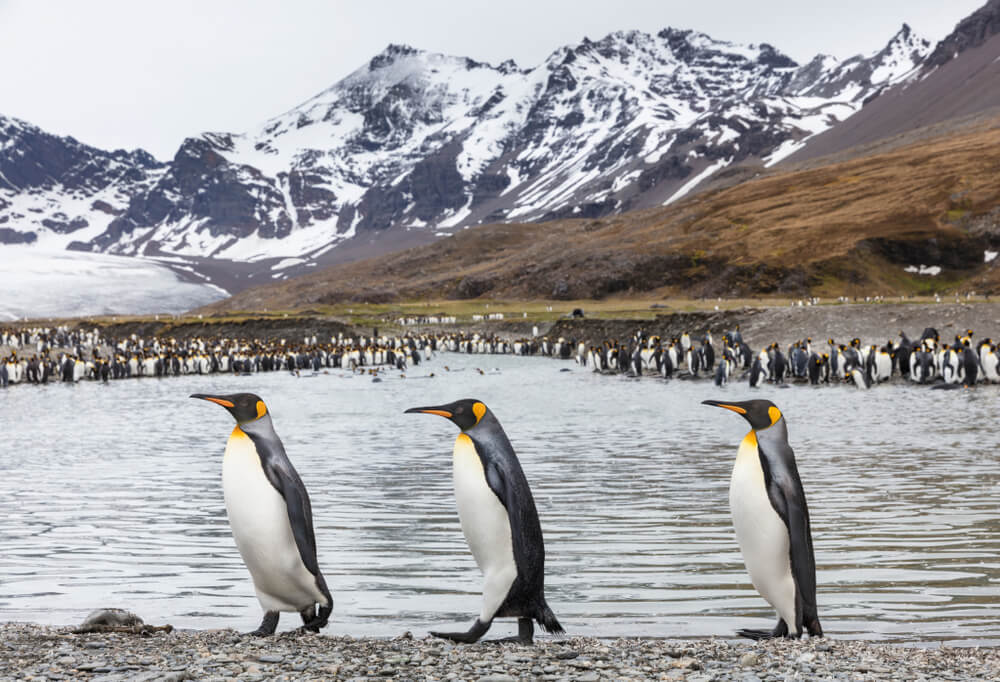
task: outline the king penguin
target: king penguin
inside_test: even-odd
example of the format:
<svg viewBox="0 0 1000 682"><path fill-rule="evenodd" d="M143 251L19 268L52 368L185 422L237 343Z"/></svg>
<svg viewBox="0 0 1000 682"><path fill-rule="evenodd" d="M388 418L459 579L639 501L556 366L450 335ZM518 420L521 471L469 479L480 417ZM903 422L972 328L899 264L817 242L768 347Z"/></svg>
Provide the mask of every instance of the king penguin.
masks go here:
<svg viewBox="0 0 1000 682"><path fill-rule="evenodd" d="M238 422L229 438L223 461L223 484L226 509L233 535L241 556L251 575L257 596L265 615L259 628L249 634L268 637L276 631L280 612L299 612L303 621L303 629L315 632L326 626L333 607L333 601L318 565L310 500L302 481L287 456L281 441L275 431L265 403L255 394L241 393L229 395L194 394L190 397L210 401L225 407Z"/></svg>
<svg viewBox="0 0 1000 682"><path fill-rule="evenodd" d="M463 399L447 405L407 409L406 413L425 413L445 417L461 429L453 449L453 483L462 530L476 562L483 574L483 600L480 614L467 632L446 633L430 632L434 636L458 642L471 643L480 639L489 629L496 617L518 617L519 636L505 640L526 644L533 643L534 619L549 633L562 633L563 629L544 598L544 544L537 512L529 486L516 455L500 423L484 403L473 399Z"/></svg>
<svg viewBox="0 0 1000 682"><path fill-rule="evenodd" d="M804 628L812 636L823 636L817 612L815 565L808 509L792 449L788 444L786 423L780 410L768 399L728 403L708 399L703 404L729 409L743 416L750 424L752 429L741 442L732 474L730 489L730 505L735 531L752 584L777 612L779 621L773 630L738 630L739 635L755 640L782 637L801 637Z"/></svg>

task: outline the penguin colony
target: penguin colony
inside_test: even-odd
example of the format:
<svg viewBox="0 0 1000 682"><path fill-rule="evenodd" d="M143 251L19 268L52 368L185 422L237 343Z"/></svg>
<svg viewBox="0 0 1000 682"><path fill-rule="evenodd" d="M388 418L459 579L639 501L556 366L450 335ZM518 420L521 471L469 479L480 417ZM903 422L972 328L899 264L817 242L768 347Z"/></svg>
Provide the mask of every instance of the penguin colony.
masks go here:
<svg viewBox="0 0 1000 682"><path fill-rule="evenodd" d="M554 341L547 339L509 341L475 338L447 342L448 349L469 353L511 353L521 355L541 355L567 360L571 359L597 373L625 375L631 377L658 376L664 379L712 379L718 387L734 381L746 381L753 388L765 383L827 385L848 384L865 389L897 378L938 388L960 388L982 383L1000 383L1000 351L991 338L976 339L973 329L956 334L952 342L943 341L937 329L927 328L914 340L904 332L882 344L865 344L858 337L842 344L830 338L820 344L809 337L782 348L775 342L756 352L748 345L738 328L724 333L718 343L710 331L697 336L688 333L666 340L637 331L623 343L613 338L596 347L560 338Z"/></svg>
<svg viewBox="0 0 1000 682"><path fill-rule="evenodd" d="M976 339L972 329L956 335L953 341L943 341L937 330L929 327L913 340L904 332L882 344L866 344L856 337L844 343L830 339L820 342L807 338L782 348L775 342L756 352L747 344L738 327L715 340L710 331L700 335L686 333L668 340L639 331L623 342L612 338L595 347L562 338L507 339L454 333L429 335L335 337L321 343L314 335L299 342L252 339L196 338L184 341L133 336L122 339L106 339L96 330L84 332L59 329L0 330L0 345L12 349L0 364L0 387L21 383L67 382L224 373L249 374L268 371L317 372L334 368L357 370L407 369L442 351L475 354L537 355L569 360L603 374L620 374L632 377L657 376L667 379L712 379L719 386L735 381L747 381L752 388L764 383L830 385L846 383L865 389L898 378L939 388L960 388L982 383L1000 383L1000 351L991 338Z"/></svg>
<svg viewBox="0 0 1000 682"><path fill-rule="evenodd" d="M106 338L96 329L89 331L70 331L64 328L37 328L18 330L0 330L0 346L8 346L12 351L0 363L0 387L23 383L39 384L90 380L106 382L132 378L159 378L192 374L248 374L273 371L300 372L317 372L333 368L354 370L369 369L406 369L428 359L433 340L422 336L335 337L321 341L314 335L300 341L221 338L197 338L181 341L170 338L144 338L134 334L125 338Z"/></svg>

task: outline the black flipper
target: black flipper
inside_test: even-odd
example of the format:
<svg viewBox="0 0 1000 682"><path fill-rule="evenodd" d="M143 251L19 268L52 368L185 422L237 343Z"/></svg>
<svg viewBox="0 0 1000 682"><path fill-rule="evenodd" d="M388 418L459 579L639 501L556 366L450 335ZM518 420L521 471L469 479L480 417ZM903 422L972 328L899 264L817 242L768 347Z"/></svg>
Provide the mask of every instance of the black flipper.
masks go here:
<svg viewBox="0 0 1000 682"><path fill-rule="evenodd" d="M294 469L282 467L278 462L271 460L262 467L268 479L285 500L288 515L293 534L301 559L308 570L314 575L318 575L319 571L310 500L302 482Z"/></svg>

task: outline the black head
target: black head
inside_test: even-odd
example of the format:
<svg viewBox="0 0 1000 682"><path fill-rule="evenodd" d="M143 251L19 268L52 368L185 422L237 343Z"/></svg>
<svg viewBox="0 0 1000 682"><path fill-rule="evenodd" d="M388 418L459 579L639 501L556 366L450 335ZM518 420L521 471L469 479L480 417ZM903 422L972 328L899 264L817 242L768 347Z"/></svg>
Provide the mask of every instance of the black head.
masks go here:
<svg viewBox="0 0 1000 682"><path fill-rule="evenodd" d="M259 396L249 393L236 393L238 394L220 395L193 394L189 397L210 401L225 407L239 424L255 420L264 416L267 412L266 406Z"/></svg>
<svg viewBox="0 0 1000 682"><path fill-rule="evenodd" d="M739 402L729 402L706 400L702 404L728 409L742 415L750 424L753 430L761 430L771 427L782 418L782 412L769 400L754 400Z"/></svg>
<svg viewBox="0 0 1000 682"><path fill-rule="evenodd" d="M475 399L462 399L449 404L438 406L408 408L404 413L422 413L433 414L447 418L455 424L463 431L467 430L478 424L488 411L484 403Z"/></svg>

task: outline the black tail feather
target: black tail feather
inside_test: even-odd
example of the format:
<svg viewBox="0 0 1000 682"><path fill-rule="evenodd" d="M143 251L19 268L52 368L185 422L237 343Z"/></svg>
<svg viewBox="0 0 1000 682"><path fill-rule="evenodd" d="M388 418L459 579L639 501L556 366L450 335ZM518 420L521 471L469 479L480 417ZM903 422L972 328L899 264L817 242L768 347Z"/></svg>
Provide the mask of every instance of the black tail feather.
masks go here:
<svg viewBox="0 0 1000 682"><path fill-rule="evenodd" d="M334 602L321 573L316 578L317 586L325 597L327 601L327 606L318 603L316 617L309 621L304 623L304 628L313 632L317 632L328 624L329 618L332 613Z"/></svg>
<svg viewBox="0 0 1000 682"><path fill-rule="evenodd" d="M540 617L536 617L537 621L546 632L556 634L564 633L565 631L550 608L547 603L543 603Z"/></svg>

